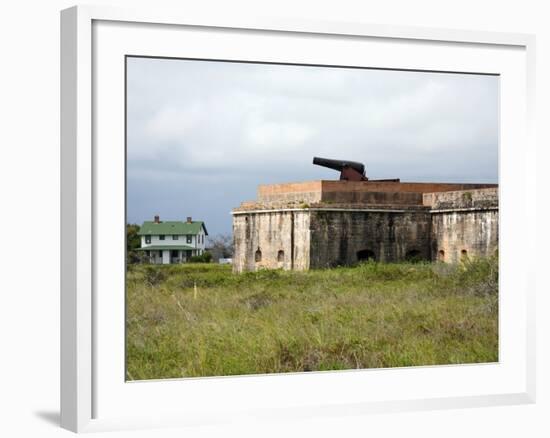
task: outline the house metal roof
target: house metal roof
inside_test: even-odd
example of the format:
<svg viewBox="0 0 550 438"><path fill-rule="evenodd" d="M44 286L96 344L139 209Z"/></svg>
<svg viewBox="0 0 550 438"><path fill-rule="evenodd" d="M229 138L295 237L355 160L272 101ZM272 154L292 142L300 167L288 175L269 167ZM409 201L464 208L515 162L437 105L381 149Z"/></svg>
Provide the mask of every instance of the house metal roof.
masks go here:
<svg viewBox="0 0 550 438"><path fill-rule="evenodd" d="M151 246L141 247L143 248L138 248L138 250L196 250L197 248L185 245L149 245Z"/></svg>
<svg viewBox="0 0 550 438"><path fill-rule="evenodd" d="M206 235L209 235L203 221L194 221L190 222L182 221L164 221L157 223L153 221L145 221L141 227L137 235L197 235L200 231L202 227Z"/></svg>

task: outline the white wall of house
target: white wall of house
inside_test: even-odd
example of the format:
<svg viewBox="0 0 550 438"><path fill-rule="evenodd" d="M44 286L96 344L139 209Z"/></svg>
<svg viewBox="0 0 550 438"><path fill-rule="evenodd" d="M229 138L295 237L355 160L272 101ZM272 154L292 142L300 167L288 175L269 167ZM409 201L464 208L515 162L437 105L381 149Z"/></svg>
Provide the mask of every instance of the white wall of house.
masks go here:
<svg viewBox="0 0 550 438"><path fill-rule="evenodd" d="M163 240L159 235L141 236L141 248L146 249L151 246L162 246L167 247L184 245L195 249L192 250L178 250L178 256L172 255L172 250L168 249L160 250L151 250L149 253L151 263L160 264L167 264L187 261L189 257L203 254L206 246L206 237L203 227L197 235L165 235ZM151 238L149 242L145 242L147 238Z"/></svg>
<svg viewBox="0 0 550 438"><path fill-rule="evenodd" d="M171 235L165 236L164 240L160 240L160 236L156 236L152 235L150 243L146 243L146 236L141 236L141 248L145 248L148 246L155 245L178 246L185 245L189 245L187 241L185 236L176 236L178 237L175 241Z"/></svg>
<svg viewBox="0 0 550 438"><path fill-rule="evenodd" d="M187 235L177 235L175 240L173 235L165 235L163 240L160 239L160 236L156 235L146 236L141 236L141 248L146 248L149 246L155 245L178 246L185 245L202 250L201 253L204 251L206 244L206 236L202 227L197 235L190 235L190 243L188 241ZM150 242L146 244L146 237L150 237Z"/></svg>
<svg viewBox="0 0 550 438"><path fill-rule="evenodd" d="M202 227L200 231L197 235L198 236L194 236L196 243L195 242L195 247L200 249L204 251L205 247L206 236L205 235L204 230Z"/></svg>
<svg viewBox="0 0 550 438"><path fill-rule="evenodd" d="M150 262L156 264L160 264L163 262L163 258L162 255L158 254L161 252L158 250L152 250L154 251L149 251L149 255L148 255Z"/></svg>
<svg viewBox="0 0 550 438"><path fill-rule="evenodd" d="M186 235L181 235L177 236L177 239L174 239L172 235L168 235L164 236L164 240L160 240L160 236L152 235L149 237L151 238L150 243L146 243L146 236L141 236L141 247L145 248L149 246L155 245L178 246L185 245L204 250L205 248L205 239L206 241L204 230L203 232L202 228L198 235L192 235L189 243Z"/></svg>

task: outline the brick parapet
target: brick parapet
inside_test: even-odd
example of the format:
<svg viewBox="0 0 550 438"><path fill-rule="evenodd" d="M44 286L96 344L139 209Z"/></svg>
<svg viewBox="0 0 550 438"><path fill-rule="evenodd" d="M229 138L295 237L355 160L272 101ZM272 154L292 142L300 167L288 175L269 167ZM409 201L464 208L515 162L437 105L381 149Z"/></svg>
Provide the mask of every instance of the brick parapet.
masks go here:
<svg viewBox="0 0 550 438"><path fill-rule="evenodd" d="M270 203L295 203L308 204L321 202L344 203L351 203L415 205L424 205L424 194L429 193L466 190L475 190L487 188L497 188L496 184L470 184L448 183L421 183L409 182L343 181L316 180L304 182L262 185L258 187L257 202L265 204Z"/></svg>
<svg viewBox="0 0 550 438"><path fill-rule="evenodd" d="M398 210L402 211L417 210L422 210L429 211L430 207L422 205L392 204L352 203L326 203L324 202L308 204L292 203L261 203L259 202L255 203L247 202L232 210L232 213L236 214L256 211L299 210L317 210L322 209L339 210Z"/></svg>
<svg viewBox="0 0 550 438"><path fill-rule="evenodd" d="M423 196L423 204L431 208L432 211L466 211L480 209L498 209L498 188L483 188L485 189L464 190L443 192L439 193L425 193Z"/></svg>

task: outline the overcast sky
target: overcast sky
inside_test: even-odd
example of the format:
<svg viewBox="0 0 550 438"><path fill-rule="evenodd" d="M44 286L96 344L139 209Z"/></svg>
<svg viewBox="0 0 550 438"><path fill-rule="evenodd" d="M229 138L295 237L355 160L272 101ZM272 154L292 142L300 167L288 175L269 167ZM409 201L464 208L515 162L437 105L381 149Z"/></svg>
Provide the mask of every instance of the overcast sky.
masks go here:
<svg viewBox="0 0 550 438"><path fill-rule="evenodd" d="M129 58L127 68L127 212L129 223L140 223L158 214L165 220L181 220L188 216L205 222L210 235L231 232L231 210L242 201L255 199L257 184L339 178L338 172L311 164L313 156L353 160L365 163L369 178L399 178L403 181L473 182L498 183L498 78L492 76L257 64L142 58Z"/></svg>

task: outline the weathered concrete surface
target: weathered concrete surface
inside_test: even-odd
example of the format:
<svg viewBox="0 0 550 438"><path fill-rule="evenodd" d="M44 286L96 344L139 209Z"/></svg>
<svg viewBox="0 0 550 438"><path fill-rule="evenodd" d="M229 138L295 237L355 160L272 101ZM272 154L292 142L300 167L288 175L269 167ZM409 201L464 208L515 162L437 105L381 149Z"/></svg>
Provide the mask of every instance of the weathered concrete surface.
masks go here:
<svg viewBox="0 0 550 438"><path fill-rule="evenodd" d="M490 256L494 254L498 247L498 210L489 210L479 211L450 211L443 213L432 213L432 259L447 262L455 263L466 257Z"/></svg>
<svg viewBox="0 0 550 438"><path fill-rule="evenodd" d="M352 264L362 259L368 258L388 262L402 260L411 257L416 259L431 260L431 215L426 207L411 209L396 210L388 209L360 209L316 208L284 210L284 209L245 211L234 213L233 226L234 245L233 272L253 271L263 268L273 269L277 268L298 270L302 270Z"/></svg>
<svg viewBox="0 0 550 438"><path fill-rule="evenodd" d="M492 256L498 248L499 215L498 210L498 188L467 191L456 191L424 195L424 202L431 207L432 223L432 259L442 261L455 263L466 257Z"/></svg>
<svg viewBox="0 0 550 438"><path fill-rule="evenodd" d="M454 191L435 193L423 193L423 204L430 207L433 210L460 209L491 209L498 208L498 188L484 188L486 189L466 190Z"/></svg>
<svg viewBox="0 0 550 438"><path fill-rule="evenodd" d="M484 256L493 254L498 247L498 190L495 185L475 184L403 183L372 183L340 181L312 181L314 182L260 186L258 201L242 203L233 213L233 230L235 251L233 268L235 272L252 271L262 268L278 268L300 270L352 264L367 257L388 263L409 258L455 262L466 256ZM424 192L435 188L436 192Z"/></svg>
<svg viewBox="0 0 550 438"><path fill-rule="evenodd" d="M288 270L309 270L309 260L310 238L309 227L310 215L308 211L280 211L274 210L269 212L235 215L233 219L234 252L233 261L233 272L253 271L263 268L282 268Z"/></svg>
<svg viewBox="0 0 550 438"><path fill-rule="evenodd" d="M385 262L393 262L411 257L418 259L430 260L431 256L430 238L431 218L427 210L418 209L404 212L380 211L312 211L310 225L311 233L310 268L322 268L355 263L362 259L369 258Z"/></svg>

